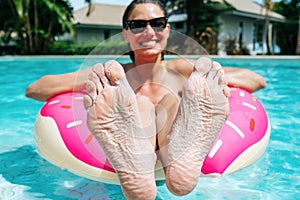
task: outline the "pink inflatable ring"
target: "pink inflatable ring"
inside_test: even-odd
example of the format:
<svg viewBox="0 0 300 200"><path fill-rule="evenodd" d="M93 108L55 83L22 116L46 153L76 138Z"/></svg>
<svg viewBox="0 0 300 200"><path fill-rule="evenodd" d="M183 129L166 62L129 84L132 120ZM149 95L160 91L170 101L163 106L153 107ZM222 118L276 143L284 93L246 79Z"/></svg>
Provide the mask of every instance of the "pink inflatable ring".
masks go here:
<svg viewBox="0 0 300 200"><path fill-rule="evenodd" d="M34 132L34 136L37 149L41 156L53 164L66 169L73 173L83 177L102 182L113 184L118 184L118 178L98 143L89 131L86 125L86 116L83 104L83 93L64 93L51 98L41 109L35 123ZM265 151L270 137L270 126L267 115L262 105L256 97L249 93L241 89L232 88L229 100L230 104L230 114L223 126L212 147L207 155L202 168L202 174L212 176L220 176L229 174L250 165L259 159ZM160 163L161 162L157 162L156 173L155 172L156 180L165 180L164 173Z"/></svg>

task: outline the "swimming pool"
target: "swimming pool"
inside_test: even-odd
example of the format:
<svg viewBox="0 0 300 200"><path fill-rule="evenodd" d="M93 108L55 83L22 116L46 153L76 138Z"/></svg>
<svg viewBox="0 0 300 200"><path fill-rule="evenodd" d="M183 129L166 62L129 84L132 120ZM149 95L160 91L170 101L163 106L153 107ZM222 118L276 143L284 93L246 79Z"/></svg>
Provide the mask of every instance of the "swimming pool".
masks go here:
<svg viewBox="0 0 300 200"><path fill-rule="evenodd" d="M36 115L43 103L26 98L24 94L27 85L45 74L71 72L79 69L84 59L80 57L0 57L0 85L0 181L0 200L62 199L124 199L119 186L100 183L76 176L49 163L38 155L35 148L32 131ZM157 199L256 199L298 199L300 195L300 117L299 113L300 101L300 61L299 57L286 59L274 58L213 58L225 66L245 67L255 71L265 77L268 85L266 89L253 93L261 100L267 111L272 127L270 143L266 152L260 160L251 166L226 177L218 178L201 178L195 190L186 197L175 197L169 193L164 185L158 187ZM93 61L102 62L110 58L101 57Z"/></svg>

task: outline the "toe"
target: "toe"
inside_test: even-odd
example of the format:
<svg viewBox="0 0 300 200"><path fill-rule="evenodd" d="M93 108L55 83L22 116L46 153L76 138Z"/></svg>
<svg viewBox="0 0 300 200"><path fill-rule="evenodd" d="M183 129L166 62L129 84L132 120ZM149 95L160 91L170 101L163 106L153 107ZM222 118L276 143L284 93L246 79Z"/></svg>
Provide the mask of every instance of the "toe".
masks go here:
<svg viewBox="0 0 300 200"><path fill-rule="evenodd" d="M88 79L89 85L87 84L87 85L86 88L92 90L96 90L95 92L98 94L102 91L104 87L101 82L99 77L96 72L92 71L94 72L92 72L88 75ZM93 84L95 86L90 86ZM88 87L90 88L87 88Z"/></svg>
<svg viewBox="0 0 300 200"><path fill-rule="evenodd" d="M211 70L216 72L216 73L214 77L214 78L218 80L219 85L227 85L227 81L225 77L225 72L221 65L217 62L214 61L213 64L213 70Z"/></svg>
<svg viewBox="0 0 300 200"><path fill-rule="evenodd" d="M219 83L220 76L222 76L223 70L221 66L218 62L212 61L210 70L207 74L206 80L207 79L213 81L217 84Z"/></svg>
<svg viewBox="0 0 300 200"><path fill-rule="evenodd" d="M87 111L93 104L93 103L97 96L97 93L96 88L94 82L93 82L89 80L88 80L86 84L86 95L84 95L84 106Z"/></svg>
<svg viewBox="0 0 300 200"><path fill-rule="evenodd" d="M230 88L226 85L223 90L223 92L226 98L229 98L230 94Z"/></svg>
<svg viewBox="0 0 300 200"><path fill-rule="evenodd" d="M195 64L195 69L196 71L202 73L200 74L205 75L211 70L212 64L212 63L211 59L210 59L206 57L202 57L198 59Z"/></svg>
<svg viewBox="0 0 300 200"><path fill-rule="evenodd" d="M106 87L104 86L109 84L109 82L107 78L106 78L103 64L99 63L97 64L93 67L93 71L96 76L98 77L99 81L99 83L101 83L103 88Z"/></svg>
<svg viewBox="0 0 300 200"><path fill-rule="evenodd" d="M120 79L121 80L125 75L125 73L123 67L117 62L113 60L106 62L104 66L104 70L105 74L109 81L110 81L111 85L118 85Z"/></svg>

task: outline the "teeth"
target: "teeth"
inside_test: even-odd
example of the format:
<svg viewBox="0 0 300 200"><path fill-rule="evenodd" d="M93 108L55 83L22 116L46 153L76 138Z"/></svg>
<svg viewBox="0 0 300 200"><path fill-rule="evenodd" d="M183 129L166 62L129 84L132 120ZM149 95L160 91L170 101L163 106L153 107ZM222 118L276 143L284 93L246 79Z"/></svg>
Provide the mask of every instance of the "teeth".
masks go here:
<svg viewBox="0 0 300 200"><path fill-rule="evenodd" d="M147 41L149 42L144 42L140 44L145 47L150 47L155 46L156 42L154 41Z"/></svg>

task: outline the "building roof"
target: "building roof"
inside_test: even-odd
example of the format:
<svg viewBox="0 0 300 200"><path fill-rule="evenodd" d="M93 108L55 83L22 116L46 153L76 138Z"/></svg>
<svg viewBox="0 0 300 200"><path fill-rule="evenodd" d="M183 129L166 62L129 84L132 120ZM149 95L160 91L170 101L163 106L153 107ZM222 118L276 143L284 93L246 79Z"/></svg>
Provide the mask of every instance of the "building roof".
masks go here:
<svg viewBox="0 0 300 200"><path fill-rule="evenodd" d="M87 14L88 10L88 6L82 8L73 12L74 19L72 23L77 24L95 26L99 26L122 27L122 17L125 10L126 6L120 5L115 5L101 4L93 3L91 9L90 15L88 17ZM215 0L213 1L223 2L225 1L233 6L236 10L230 12L235 15L253 18L260 19L265 19L266 9L262 6L256 3L251 0ZM285 22L285 17L273 11L269 11L270 20L274 21ZM188 15L184 14L178 14L176 15L171 15L169 18L169 22L185 21Z"/></svg>
<svg viewBox="0 0 300 200"><path fill-rule="evenodd" d="M232 5L236 10L231 12L236 15L248 17L261 19L265 19L266 11L266 10L263 6L258 4L259 3L254 2L251 0L214 0L220 2L222 2L220 3L226 2ZM285 21L285 17L275 12L271 11L269 11L269 15L271 20L274 21L284 22Z"/></svg>
<svg viewBox="0 0 300 200"><path fill-rule="evenodd" d="M73 16L74 16L73 22L74 24L95 25L100 26L98 25L105 26L114 26L121 27L122 25L122 18L124 11L126 7L125 6L117 5L97 4L92 4L91 9L89 16L87 16L88 8L88 6L82 8L73 12Z"/></svg>

